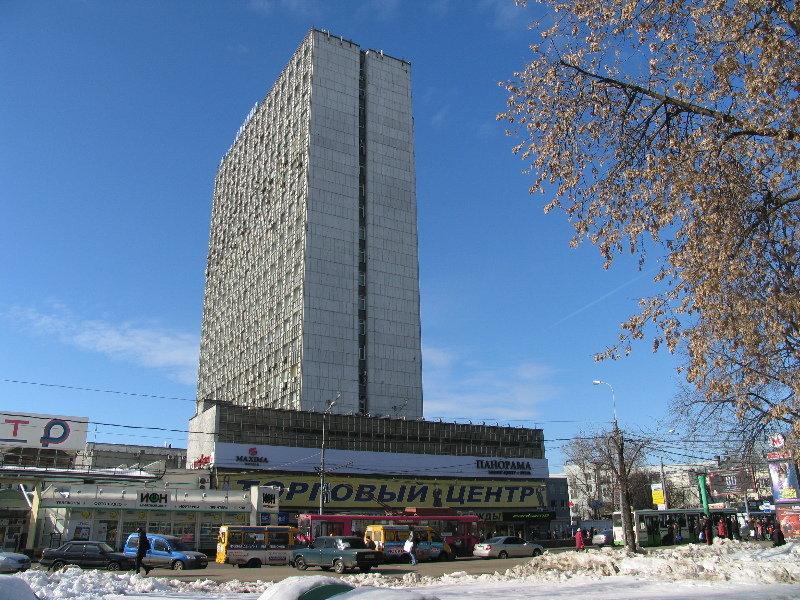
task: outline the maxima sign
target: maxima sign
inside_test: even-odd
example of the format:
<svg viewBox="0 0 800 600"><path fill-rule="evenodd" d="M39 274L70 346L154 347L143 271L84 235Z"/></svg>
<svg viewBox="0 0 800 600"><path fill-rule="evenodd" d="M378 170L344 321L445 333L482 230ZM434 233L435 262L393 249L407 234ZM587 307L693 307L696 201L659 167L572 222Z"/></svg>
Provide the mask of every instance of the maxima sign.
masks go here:
<svg viewBox="0 0 800 600"><path fill-rule="evenodd" d="M363 474L367 473L466 478L495 478L499 476L524 479L549 477L547 459L517 458L506 458L378 452L326 449L326 469L335 473L350 473ZM192 457L194 463L202 462L204 467L209 467L271 471L316 472L320 461L320 450L312 448L215 443L213 456Z"/></svg>
<svg viewBox="0 0 800 600"><path fill-rule="evenodd" d="M0 413L0 445L18 447L55 449L69 451L83 450L85 446L88 426L88 418L84 417L21 413Z"/></svg>

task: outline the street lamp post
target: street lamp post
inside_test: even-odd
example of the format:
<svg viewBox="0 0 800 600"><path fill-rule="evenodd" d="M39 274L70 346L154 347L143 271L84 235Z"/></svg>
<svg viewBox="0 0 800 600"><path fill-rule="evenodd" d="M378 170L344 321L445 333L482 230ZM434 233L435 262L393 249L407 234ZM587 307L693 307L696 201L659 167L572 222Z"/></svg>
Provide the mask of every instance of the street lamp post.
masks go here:
<svg viewBox="0 0 800 600"><path fill-rule="evenodd" d="M328 401L326 410L323 412L322 421L322 435L321 444L320 467L319 471L320 477L319 500L319 514L323 515L325 480L325 444L326 422L327 416L332 408L336 403L340 396L338 393L335 399Z"/></svg>
<svg viewBox="0 0 800 600"><path fill-rule="evenodd" d="M607 382L600 380L593 380L592 383L594 385L605 385L609 387L611 391L612 397L612 407L613 411L614 423L615 429L617 426L617 421L618 423L616 406L615 393L613 387Z"/></svg>
<svg viewBox="0 0 800 600"><path fill-rule="evenodd" d="M612 394L613 422L613 438L617 453L618 472L617 473L620 492L620 510L622 518L624 543L631 551L635 551L636 545L633 528L632 516L630 512L630 494L628 478L628 473L625 465L624 452L624 438L618 424L615 395L613 386L607 382L600 380L592 380L593 385L607 385L610 389Z"/></svg>

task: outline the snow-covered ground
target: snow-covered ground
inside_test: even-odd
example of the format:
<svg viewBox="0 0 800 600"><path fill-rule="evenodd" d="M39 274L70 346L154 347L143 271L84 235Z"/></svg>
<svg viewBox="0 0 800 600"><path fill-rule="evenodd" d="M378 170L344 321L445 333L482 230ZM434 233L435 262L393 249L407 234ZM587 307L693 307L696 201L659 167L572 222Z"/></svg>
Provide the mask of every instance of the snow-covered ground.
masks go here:
<svg viewBox="0 0 800 600"><path fill-rule="evenodd" d="M341 598L366 598L445 600L460 598L502 599L581 597L614 600L640 600L698 598L755 600L800 598L800 544L793 543L774 549L747 543L722 541L711 546L691 545L634 555L611 549L602 552L546 554L513 568L491 574L472 575L459 571L434 578L411 573L400 578L373 573L344 576L342 580L358 588ZM188 600L269 600L278 594L290 600L292 595L282 586L292 586L291 582L276 584L266 581L217 583L206 580L190 582L161 578L141 577L131 573L112 573L100 571L83 571L74 568L58 573L32 571L12 577L25 581L42 600ZM17 591L6 597L4 582L0 576L0 600L25 600Z"/></svg>

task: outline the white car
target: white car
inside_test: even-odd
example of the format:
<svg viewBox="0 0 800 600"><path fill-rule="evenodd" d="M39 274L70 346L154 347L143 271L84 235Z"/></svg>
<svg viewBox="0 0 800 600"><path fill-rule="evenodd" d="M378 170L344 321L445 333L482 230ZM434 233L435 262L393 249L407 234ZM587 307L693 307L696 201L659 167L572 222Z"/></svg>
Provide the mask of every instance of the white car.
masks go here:
<svg viewBox="0 0 800 600"><path fill-rule="evenodd" d="M0 573L13 573L22 572L28 570L31 565L31 561L29 557L23 554L10 552L0 551Z"/></svg>
<svg viewBox="0 0 800 600"><path fill-rule="evenodd" d="M530 543L518 537L510 536L497 536L476 544L473 551L474 556L482 558L494 558L525 557L538 556L543 553L543 547L537 544Z"/></svg>

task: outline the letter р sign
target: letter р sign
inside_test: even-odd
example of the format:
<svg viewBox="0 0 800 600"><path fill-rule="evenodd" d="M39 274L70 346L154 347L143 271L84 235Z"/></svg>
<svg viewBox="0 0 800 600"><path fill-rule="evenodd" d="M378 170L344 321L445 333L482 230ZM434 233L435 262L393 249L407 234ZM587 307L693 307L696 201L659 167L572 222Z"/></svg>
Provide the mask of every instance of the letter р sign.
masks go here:
<svg viewBox="0 0 800 600"><path fill-rule="evenodd" d="M0 413L0 446L7 447L34 448L51 448L68 451L82 450L85 446L89 419L85 417L50 415L46 415L21 411L13 413Z"/></svg>

